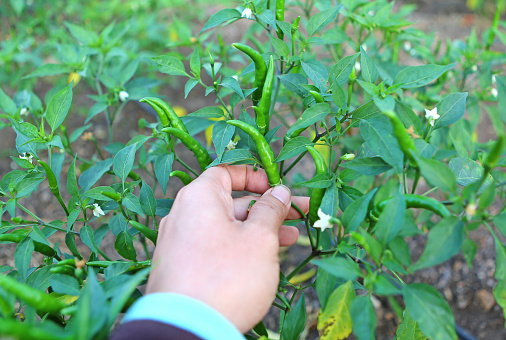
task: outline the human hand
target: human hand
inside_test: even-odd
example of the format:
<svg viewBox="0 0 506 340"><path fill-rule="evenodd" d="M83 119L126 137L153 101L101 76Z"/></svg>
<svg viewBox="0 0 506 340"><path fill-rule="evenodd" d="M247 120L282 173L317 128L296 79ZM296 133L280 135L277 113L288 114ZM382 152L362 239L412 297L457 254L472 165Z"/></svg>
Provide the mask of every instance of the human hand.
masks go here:
<svg viewBox="0 0 506 340"><path fill-rule="evenodd" d="M269 187L267 178L263 170L254 171L251 166L239 165L214 167L205 171L201 176L179 191L169 214L161 221L157 244L153 258L154 267L148 280L147 293L164 292L173 292L189 296L202 301L221 313L243 333L255 326L267 313L275 297L279 280L279 246L287 246L296 242L299 231L294 227L281 225L285 219L301 218L296 210L290 207L291 197L290 191L285 186ZM307 214L309 206L309 197L293 197L293 201ZM247 191L264 195L260 196L248 196L232 199L232 191ZM248 206L252 199L257 200L248 213Z"/></svg>

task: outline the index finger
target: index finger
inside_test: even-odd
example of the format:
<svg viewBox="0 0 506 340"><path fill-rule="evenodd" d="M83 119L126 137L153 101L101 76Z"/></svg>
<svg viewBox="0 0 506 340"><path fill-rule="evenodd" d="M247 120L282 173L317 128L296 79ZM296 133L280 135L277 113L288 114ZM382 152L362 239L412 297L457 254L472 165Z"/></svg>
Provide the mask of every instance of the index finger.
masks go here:
<svg viewBox="0 0 506 340"><path fill-rule="evenodd" d="M248 191L254 193L262 194L270 188L266 174L263 169L258 169L255 171L251 165L227 165L223 166L218 166L210 168L203 172L192 184L195 183L213 181L219 186L227 191L231 194L232 191Z"/></svg>

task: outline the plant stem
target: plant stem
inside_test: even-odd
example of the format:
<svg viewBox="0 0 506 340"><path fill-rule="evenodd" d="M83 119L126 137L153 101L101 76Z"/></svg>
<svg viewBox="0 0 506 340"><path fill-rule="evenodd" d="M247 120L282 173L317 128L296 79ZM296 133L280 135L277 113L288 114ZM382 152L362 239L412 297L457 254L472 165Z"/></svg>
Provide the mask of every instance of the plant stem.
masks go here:
<svg viewBox="0 0 506 340"><path fill-rule="evenodd" d="M175 158L176 162L177 161L187 169L193 173L197 178L198 176L198 174L188 165L178 157L176 156L178 155L174 154Z"/></svg>
<svg viewBox="0 0 506 340"><path fill-rule="evenodd" d="M306 266L311 260L317 256L317 254L316 252L312 252L309 256L296 267L293 271L289 273L286 277L288 281L292 278Z"/></svg>

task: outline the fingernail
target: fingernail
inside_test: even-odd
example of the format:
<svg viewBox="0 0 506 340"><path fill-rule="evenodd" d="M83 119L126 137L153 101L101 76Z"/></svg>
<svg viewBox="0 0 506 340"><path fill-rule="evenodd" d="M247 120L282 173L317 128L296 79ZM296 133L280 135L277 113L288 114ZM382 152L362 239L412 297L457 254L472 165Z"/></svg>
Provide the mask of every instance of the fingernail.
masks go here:
<svg viewBox="0 0 506 340"><path fill-rule="evenodd" d="M278 199L286 205L288 205L291 200L291 192L290 192L289 188L284 185L281 184L274 187L271 193L271 195L272 195Z"/></svg>

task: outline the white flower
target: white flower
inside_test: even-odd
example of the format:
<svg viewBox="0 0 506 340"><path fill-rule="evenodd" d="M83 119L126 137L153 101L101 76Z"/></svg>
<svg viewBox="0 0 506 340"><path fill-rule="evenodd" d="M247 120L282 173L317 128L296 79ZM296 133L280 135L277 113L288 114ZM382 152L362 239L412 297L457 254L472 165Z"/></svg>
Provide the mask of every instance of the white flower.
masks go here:
<svg viewBox="0 0 506 340"><path fill-rule="evenodd" d="M492 83L495 84L496 84L496 75L492 75Z"/></svg>
<svg viewBox="0 0 506 340"><path fill-rule="evenodd" d="M475 215L476 215L477 206L474 202L469 204L468 204L465 209L466 216L470 219Z"/></svg>
<svg viewBox="0 0 506 340"><path fill-rule="evenodd" d="M375 12L376 11L371 10L369 11L368 12L369 17L370 16L374 16Z"/></svg>
<svg viewBox="0 0 506 340"><path fill-rule="evenodd" d="M20 115L23 116L28 114L29 110L25 107L23 107L20 111Z"/></svg>
<svg viewBox="0 0 506 340"><path fill-rule="evenodd" d="M251 9L247 8L245 8L242 13L241 16L242 18L251 19L252 17L252 13Z"/></svg>
<svg viewBox="0 0 506 340"><path fill-rule="evenodd" d="M33 164L33 156L30 154L26 155L26 153L23 153L23 155L19 155L20 160L21 159L24 159L28 161L32 164Z"/></svg>
<svg viewBox="0 0 506 340"><path fill-rule="evenodd" d="M354 154L350 154L349 153L345 154L342 156L341 157L342 160L346 161L350 161L354 159L355 159L355 155Z"/></svg>
<svg viewBox="0 0 506 340"><path fill-rule="evenodd" d="M93 206L94 207L93 210L93 215L97 217L99 217L105 215L103 211L100 206L96 203L94 203Z"/></svg>
<svg viewBox="0 0 506 340"><path fill-rule="evenodd" d="M478 69L477 65L473 65L471 69L473 72L476 72Z"/></svg>
<svg viewBox="0 0 506 340"><path fill-rule="evenodd" d="M412 46L410 42L409 41L405 41L403 45L404 50L409 51L412 49Z"/></svg>
<svg viewBox="0 0 506 340"><path fill-rule="evenodd" d="M441 117L440 116L437 112L437 107L435 107L435 108L431 110L425 109L426 115L425 113L425 118L428 119L432 127L433 125L434 127L434 121Z"/></svg>
<svg viewBox="0 0 506 340"><path fill-rule="evenodd" d="M313 226L315 228L319 228L323 231L328 228L332 228L333 227L333 223L331 222L332 218L331 216L324 213L323 212L320 208L318 211L318 214L319 220L316 221Z"/></svg>
<svg viewBox="0 0 506 340"><path fill-rule="evenodd" d="M121 102L125 102L129 97L129 93L125 91L121 91L119 94L119 98Z"/></svg>
<svg viewBox="0 0 506 340"><path fill-rule="evenodd" d="M227 145L227 147L226 145L227 150L231 150L235 149L235 147L237 144L238 143L231 140Z"/></svg>
<svg viewBox="0 0 506 340"><path fill-rule="evenodd" d="M495 98L497 98L498 94L498 90L496 88L492 88L491 91L491 95Z"/></svg>
<svg viewBox="0 0 506 340"><path fill-rule="evenodd" d="M367 52L368 48L369 47L365 44L362 45L363 50Z"/></svg>
<svg viewBox="0 0 506 340"><path fill-rule="evenodd" d="M361 69L360 63L359 62L355 62L354 68L355 68L356 73L359 73Z"/></svg>

